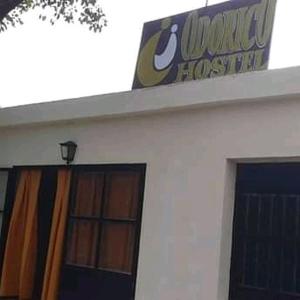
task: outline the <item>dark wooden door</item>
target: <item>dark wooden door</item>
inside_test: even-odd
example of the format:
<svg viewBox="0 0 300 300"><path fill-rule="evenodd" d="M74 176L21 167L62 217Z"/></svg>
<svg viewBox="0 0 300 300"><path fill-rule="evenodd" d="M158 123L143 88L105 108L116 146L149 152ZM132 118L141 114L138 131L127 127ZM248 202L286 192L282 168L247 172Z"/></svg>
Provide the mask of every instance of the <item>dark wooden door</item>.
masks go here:
<svg viewBox="0 0 300 300"><path fill-rule="evenodd" d="M295 163L291 164L238 164L237 176L232 254L230 288L230 300L293 300L300 299L300 164Z"/></svg>
<svg viewBox="0 0 300 300"><path fill-rule="evenodd" d="M130 300L134 299L135 285L137 267L142 206L145 166L141 165L120 166L84 167L74 170L71 191L71 201L67 234L66 239L65 254L61 277L61 285L59 299L64 300Z"/></svg>

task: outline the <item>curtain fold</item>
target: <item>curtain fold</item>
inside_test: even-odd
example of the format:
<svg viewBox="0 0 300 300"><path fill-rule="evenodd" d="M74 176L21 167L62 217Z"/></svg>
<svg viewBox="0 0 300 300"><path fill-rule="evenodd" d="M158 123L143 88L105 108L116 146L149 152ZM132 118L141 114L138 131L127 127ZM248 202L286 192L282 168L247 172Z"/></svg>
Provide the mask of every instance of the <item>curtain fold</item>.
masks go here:
<svg viewBox="0 0 300 300"><path fill-rule="evenodd" d="M76 185L77 183L76 189L75 204L72 210L72 215L78 216L99 217L100 213L102 201L102 195L104 180L104 176L102 173L92 172L83 172L75 175L77 175ZM84 201L81 200L84 199Z"/></svg>
<svg viewBox="0 0 300 300"><path fill-rule="evenodd" d="M37 170L25 170L21 172L17 188L14 204L5 251L0 287L0 296L7 297L16 297L21 300L31 299L34 286L34 282L37 246L37 209L38 195L41 177L41 171Z"/></svg>
<svg viewBox="0 0 300 300"><path fill-rule="evenodd" d="M95 172L84 172L75 174L76 191L74 197L75 202L73 205L71 212L71 219L67 249L67 261L69 264L83 266L94 266L96 258L96 250L98 235L99 234L98 221L92 221L84 219L84 217L99 217L101 212L101 206L103 199L103 193L104 177L103 173Z"/></svg>
<svg viewBox="0 0 300 300"><path fill-rule="evenodd" d="M57 183L57 187L53 217L51 229L50 239L47 257L46 268L44 278L43 290L42 295L42 300L56 300L58 295L59 282L62 259L64 239L65 237L65 231L67 219L68 205L71 175L71 170L59 170L58 173Z"/></svg>

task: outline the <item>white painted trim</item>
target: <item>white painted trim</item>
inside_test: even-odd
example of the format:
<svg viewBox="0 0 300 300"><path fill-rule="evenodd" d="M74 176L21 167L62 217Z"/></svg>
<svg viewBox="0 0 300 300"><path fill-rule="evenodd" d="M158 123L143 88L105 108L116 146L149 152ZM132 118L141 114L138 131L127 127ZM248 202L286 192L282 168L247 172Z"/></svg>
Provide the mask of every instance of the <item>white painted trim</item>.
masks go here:
<svg viewBox="0 0 300 300"><path fill-rule="evenodd" d="M256 72L222 77L200 81L194 81L132 91L73 99L7 108L0 109L0 127L6 127L44 123L64 122L95 118L108 118L183 109L213 105L217 105L249 101L280 99L284 96L295 97L300 97L300 67L293 67L293 68Z"/></svg>

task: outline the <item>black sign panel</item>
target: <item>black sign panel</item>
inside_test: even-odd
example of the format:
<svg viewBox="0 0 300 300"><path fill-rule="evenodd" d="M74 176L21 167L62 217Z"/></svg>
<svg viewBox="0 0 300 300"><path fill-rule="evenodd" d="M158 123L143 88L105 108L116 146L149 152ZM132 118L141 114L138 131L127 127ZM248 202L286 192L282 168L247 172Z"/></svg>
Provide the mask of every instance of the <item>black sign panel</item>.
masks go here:
<svg viewBox="0 0 300 300"><path fill-rule="evenodd" d="M230 1L150 22L144 24L142 39L133 85L133 89L198 79L203 79L226 75L267 69L269 58L270 46L274 20L276 0L234 0Z"/></svg>

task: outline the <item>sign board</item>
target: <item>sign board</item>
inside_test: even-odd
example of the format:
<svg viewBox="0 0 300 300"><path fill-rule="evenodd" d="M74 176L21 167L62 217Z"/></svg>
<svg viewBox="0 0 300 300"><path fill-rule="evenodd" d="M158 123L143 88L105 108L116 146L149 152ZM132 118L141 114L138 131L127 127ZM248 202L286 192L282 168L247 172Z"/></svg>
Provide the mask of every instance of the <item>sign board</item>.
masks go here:
<svg viewBox="0 0 300 300"><path fill-rule="evenodd" d="M184 13L163 19L145 23L143 31L139 55L133 85L133 89L198 79L203 79L226 75L267 69L269 59L270 47L276 4L276 0L234 0Z"/></svg>

